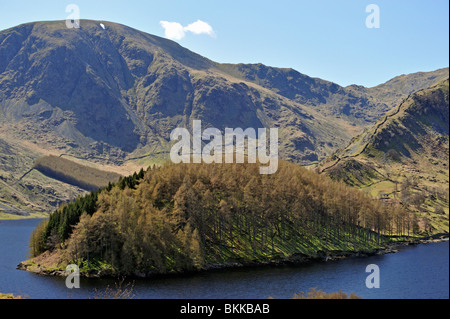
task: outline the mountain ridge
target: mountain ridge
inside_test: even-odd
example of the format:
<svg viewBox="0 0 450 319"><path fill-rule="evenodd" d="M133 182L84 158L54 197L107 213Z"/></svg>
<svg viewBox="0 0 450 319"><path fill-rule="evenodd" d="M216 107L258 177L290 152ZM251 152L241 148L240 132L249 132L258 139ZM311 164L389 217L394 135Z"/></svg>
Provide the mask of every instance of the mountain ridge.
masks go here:
<svg viewBox="0 0 450 319"><path fill-rule="evenodd" d="M341 139L351 137L346 126L363 126L377 118L384 109L373 114L368 110L374 106L367 98L354 92L347 93L345 88L331 82L306 76L295 70L269 67L260 64L252 65L244 64L232 65L215 63L169 40L138 31L123 25L102 21L81 20L81 30L65 29L65 21L31 23L3 31L0 40L2 44L0 55L6 57L0 67L0 92L4 111L11 113L17 118L36 115L43 119L54 116L57 121L49 124L50 128L57 127L57 133L89 148L102 150L105 144L116 148L118 152L131 153L150 144L160 150L167 149L169 131L179 125L189 125L188 117L203 117L212 125L221 129L233 123L245 127L267 126L273 123L266 115L273 110L264 110L264 102L260 98L263 88L272 98L269 108L276 108L283 103L293 105L290 109L302 117L319 113L325 116L336 115L343 118L341 127L333 131L331 135L342 129ZM234 116L226 117L238 110L227 104L229 110L217 104L217 100L229 98L229 104L241 103L240 111L249 115L242 121ZM311 152L316 153L320 143L310 139L315 135L302 125L307 134L305 138ZM22 33L22 48L8 49L9 38ZM210 115L222 107L224 112L220 112L225 119L218 120ZM214 96L215 100L207 98L213 93L227 91L226 96ZM290 160L301 161L299 157L290 152ZM250 87L241 79L258 85ZM302 152L302 146L294 146L294 150ZM321 122L335 122L322 117ZM37 113L33 110L28 110L30 106L39 109ZM220 86L212 93L211 86ZM105 31L100 27L99 22L106 26ZM318 153L316 161L325 155ZM259 109L264 115L255 114ZM449 72L444 69L433 72ZM291 112L288 117L296 116ZM235 78L237 69L239 77ZM153 133L151 127L158 131Z"/></svg>
<svg viewBox="0 0 450 319"><path fill-rule="evenodd" d="M395 91L402 86L386 85L374 91L369 88L355 87L343 87L328 81L310 77L294 70L247 64L234 65L217 63L195 53L172 41L119 24L105 21L81 20L81 29L67 29L64 21L37 22L24 24L0 32L0 127L4 143L17 146L12 157L19 157L30 147L35 151L13 171L6 170L12 159L0 166L0 173L9 181L15 181L32 167L33 160L46 155L63 155L118 169L128 167L130 173L142 167L167 160L170 147L170 132L177 127L191 128L192 120L200 119L205 127L215 127L223 130L227 127L278 127L280 140L280 158L307 166L315 165L374 122L384 110L392 108L397 100L405 97L404 93ZM418 76L413 74L401 79L415 90L427 85L432 77L437 80L449 72L447 68ZM40 183L28 175L21 181L35 186Z"/></svg>
<svg viewBox="0 0 450 319"><path fill-rule="evenodd" d="M400 201L403 205L420 214L424 220L436 229L448 230L448 212L449 202L448 198L449 126L449 82L448 78L427 88L414 93L380 119L375 125L356 137L344 148L337 152L321 165L320 171L335 179L344 181L348 184L363 189L387 201Z"/></svg>

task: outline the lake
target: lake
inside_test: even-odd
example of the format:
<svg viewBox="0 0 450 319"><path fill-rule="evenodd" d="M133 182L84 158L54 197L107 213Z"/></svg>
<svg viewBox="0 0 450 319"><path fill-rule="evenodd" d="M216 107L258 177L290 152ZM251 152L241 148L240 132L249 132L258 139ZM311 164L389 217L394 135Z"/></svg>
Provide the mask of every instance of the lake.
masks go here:
<svg viewBox="0 0 450 319"><path fill-rule="evenodd" d="M354 258L324 263L311 263L305 265L226 270L193 274L183 278L179 277L134 280L134 298L149 299L264 299L271 297L281 299L290 298L296 293L314 288L330 292L341 290L347 293L353 292L364 298L373 299L449 299L449 242L442 242L402 247L398 253L359 258ZM40 220L33 219L0 221L0 292L42 299L89 298L96 296L97 292L108 286L114 287L114 281L106 279L92 279L80 278L81 289L68 289L65 285L65 278L43 276L16 269L17 264L28 258L28 240L31 233ZM366 266L370 264L376 264L380 271L380 288L366 288Z"/></svg>

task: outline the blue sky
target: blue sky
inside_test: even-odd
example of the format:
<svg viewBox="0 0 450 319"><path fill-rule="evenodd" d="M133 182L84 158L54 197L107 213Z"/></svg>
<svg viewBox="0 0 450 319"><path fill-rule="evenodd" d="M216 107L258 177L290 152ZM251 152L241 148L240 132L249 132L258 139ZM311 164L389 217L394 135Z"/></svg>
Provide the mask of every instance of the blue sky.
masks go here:
<svg viewBox="0 0 450 319"><path fill-rule="evenodd" d="M296 0L259 1L249 0L162 0L138 1L70 0L10 1L0 0L0 31L22 23L45 20L65 20L69 14L64 10L69 3L79 5L81 19L105 20L124 24L152 34L164 37L166 33L160 21L175 22L185 28L199 20L208 24L214 32L209 34L186 31L183 38L176 40L181 45L214 61L228 63L259 63L279 67L290 67L310 76L317 77L344 85L357 84L370 87L384 82L397 75L448 67L449 62L449 5L447 0L388 0L339 0L300 1ZM376 4L380 10L380 28L366 28L366 19L369 15L365 8L370 4Z"/></svg>

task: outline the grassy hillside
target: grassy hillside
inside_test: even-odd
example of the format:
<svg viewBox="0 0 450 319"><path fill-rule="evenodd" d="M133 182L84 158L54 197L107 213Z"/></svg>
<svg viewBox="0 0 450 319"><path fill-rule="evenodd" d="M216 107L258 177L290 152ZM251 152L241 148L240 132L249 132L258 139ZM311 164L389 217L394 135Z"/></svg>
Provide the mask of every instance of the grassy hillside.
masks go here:
<svg viewBox="0 0 450 319"><path fill-rule="evenodd" d="M57 208L60 204L71 200L86 191L78 187L51 178L32 168L35 160L45 155L39 151L24 145L13 138L2 132L0 139L0 218L42 217Z"/></svg>
<svg viewBox="0 0 450 319"><path fill-rule="evenodd" d="M93 157L76 156L65 153L63 149L58 148L59 143L51 144L52 136L48 136L49 143L45 145L34 143L33 139L28 140L24 139L11 127L15 126L16 130L22 131L21 126L4 122L0 121L0 219L46 216L60 205L73 199L82 194L86 193L85 189L67 183L48 176L33 168L36 160L49 156L57 156L86 167L91 167L104 172L111 172L118 175L126 176L156 162L147 158L130 160L120 166L111 164L104 160Z"/></svg>
<svg viewBox="0 0 450 319"><path fill-rule="evenodd" d="M338 152L323 165L321 170L335 179L344 181L348 184L363 189L375 197L379 197L386 201L398 201L421 216L420 226L424 229L434 232L448 232L449 226L448 222L449 202L448 192L449 172L449 79L413 94L397 107L381 118L374 126L355 138L344 150Z"/></svg>
<svg viewBox="0 0 450 319"><path fill-rule="evenodd" d="M36 229L32 236L31 245L33 254L37 255L46 251L56 253L60 264L77 262L86 270L101 269L118 274L139 274L143 275L201 269L217 263L262 263L289 259L314 257L353 252L367 252L382 246L390 234L412 234L418 229L414 217L399 206L384 205L362 192L293 164L282 161L276 174L270 175L260 175L258 164L166 164L121 180L118 184L92 193L60 208L52 214L47 222Z"/></svg>

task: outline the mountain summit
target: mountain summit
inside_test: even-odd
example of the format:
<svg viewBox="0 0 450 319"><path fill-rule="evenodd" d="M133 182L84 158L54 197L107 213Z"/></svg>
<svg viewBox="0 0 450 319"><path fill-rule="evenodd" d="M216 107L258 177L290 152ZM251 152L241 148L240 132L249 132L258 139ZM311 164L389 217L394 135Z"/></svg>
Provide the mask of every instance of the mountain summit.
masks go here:
<svg viewBox="0 0 450 319"><path fill-rule="evenodd" d="M279 128L279 154L282 159L305 165L315 165L338 149L346 145L353 137L372 125L386 112L390 110L410 94L448 77L448 68L435 71L401 76L374 88L367 88L355 85L343 87L328 81L310 77L292 69L285 69L256 64L223 64L214 62L187 49L172 41L142 32L123 25L104 21L81 20L79 29L68 29L64 21L34 22L0 31L0 162L0 197L29 208L41 195L41 207L50 201L55 206L79 193L79 189L56 183L32 171L36 159L45 155L62 156L100 165L113 165L116 172L126 175L154 163L161 163L169 158L170 134L174 128L185 127L191 131L193 120L201 120L203 128L214 127L223 130L227 128Z"/></svg>
<svg viewBox="0 0 450 319"><path fill-rule="evenodd" d="M233 65L216 63L190 51L171 41L111 22L82 20L80 29L67 29L64 21L29 23L0 32L0 100L1 118L19 128L22 136L44 146L49 144L66 152L84 157L99 157L121 164L125 159L168 151L170 131L179 126L191 127L193 119L201 119L206 125L223 129L227 127L278 127L281 131L281 155L286 159L305 164L316 162L350 139L358 129L375 121L400 98L409 92L398 92L396 88L384 86L382 90L353 87L344 88L327 81L311 78L294 70L274 68L261 65ZM449 69L427 74L411 86L414 91L442 77ZM376 100L379 92L388 96L387 102Z"/></svg>

